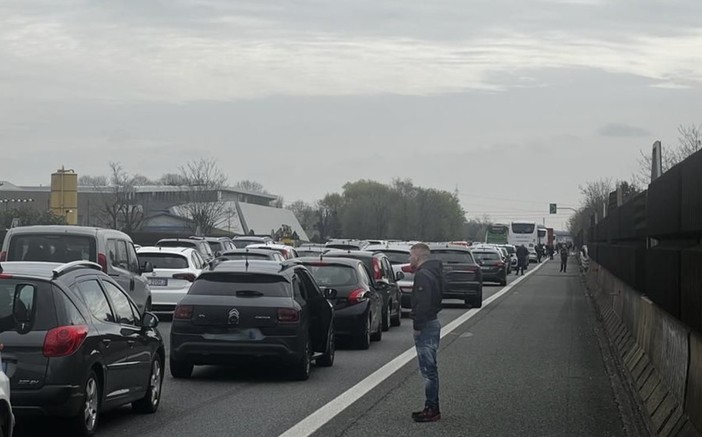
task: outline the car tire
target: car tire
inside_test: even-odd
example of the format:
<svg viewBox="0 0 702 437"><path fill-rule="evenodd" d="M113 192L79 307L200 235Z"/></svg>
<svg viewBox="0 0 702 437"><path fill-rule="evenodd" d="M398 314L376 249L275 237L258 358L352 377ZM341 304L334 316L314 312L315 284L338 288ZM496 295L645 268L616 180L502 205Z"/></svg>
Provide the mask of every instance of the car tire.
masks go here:
<svg viewBox="0 0 702 437"><path fill-rule="evenodd" d="M302 356L295 362L293 366L291 375L294 380L303 381L309 379L311 368L311 344L308 336L305 340L303 348Z"/></svg>
<svg viewBox="0 0 702 437"><path fill-rule="evenodd" d="M482 307L483 295L482 286L479 291L477 296L473 298L472 303L473 308L480 308Z"/></svg>
<svg viewBox="0 0 702 437"><path fill-rule="evenodd" d="M330 327L328 339L327 349L323 355L316 359L316 364L322 367L329 367L333 366L335 355L335 334L332 323Z"/></svg>
<svg viewBox="0 0 702 437"><path fill-rule="evenodd" d="M169 361L169 365L171 374L174 378L190 378L192 374L194 367L192 363L173 360L172 357Z"/></svg>
<svg viewBox="0 0 702 437"><path fill-rule="evenodd" d="M398 301L397 310L397 314L391 317L390 323L392 327L397 327L401 326L402 313L402 309Z"/></svg>
<svg viewBox="0 0 702 437"><path fill-rule="evenodd" d="M377 331L371 334L370 336L370 340L374 342L377 342L382 340L382 332L383 334L382 324L379 324Z"/></svg>
<svg viewBox="0 0 702 437"><path fill-rule="evenodd" d="M152 361L151 370L149 377L148 387L145 396L141 399L132 403L132 407L136 412L144 414L151 414L156 412L159 406L161 398L163 383L163 362L158 354Z"/></svg>
<svg viewBox="0 0 702 437"><path fill-rule="evenodd" d="M507 278L503 279L500 281L500 285L502 286L506 286L507 284L507 279L505 279Z"/></svg>
<svg viewBox="0 0 702 437"><path fill-rule="evenodd" d="M382 331L389 331L390 327L390 316L392 303L390 301L387 306L384 308L382 318Z"/></svg>
<svg viewBox="0 0 702 437"><path fill-rule="evenodd" d="M371 325L370 321L371 319L370 312L366 320L364 331L361 335L358 336L357 341L359 349L365 350L369 349L371 340L371 335L370 331Z"/></svg>
<svg viewBox="0 0 702 437"><path fill-rule="evenodd" d="M101 384L94 370L90 370L83 386L83 393L84 397L83 406L79 414L71 419L76 436L90 437L95 435L99 420L101 400Z"/></svg>

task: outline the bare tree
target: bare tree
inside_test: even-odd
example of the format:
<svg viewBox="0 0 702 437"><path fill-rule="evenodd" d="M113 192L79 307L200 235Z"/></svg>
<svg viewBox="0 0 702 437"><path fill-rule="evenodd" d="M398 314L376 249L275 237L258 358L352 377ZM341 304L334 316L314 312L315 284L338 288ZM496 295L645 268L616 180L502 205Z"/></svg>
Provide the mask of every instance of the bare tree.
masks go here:
<svg viewBox="0 0 702 437"><path fill-rule="evenodd" d="M108 183L103 185L94 185L94 187L101 195L101 202L98 219L101 225L115 229L119 229L128 233L135 231L140 227L144 217L143 210L143 206L136 203L136 177L126 172L119 162L109 162L110 172ZM93 182L100 182L100 178L96 178Z"/></svg>
<svg viewBox="0 0 702 437"><path fill-rule="evenodd" d="M677 145L668 146L664 144L661 153L662 162L661 163L662 171L665 172L694 153L702 148L702 125L680 125L678 128L678 141ZM638 159L639 168L637 173L633 175L632 179L634 184L641 187L648 187L651 177L651 171L652 157L650 152L646 153L640 149L640 155Z"/></svg>
<svg viewBox="0 0 702 437"><path fill-rule="evenodd" d="M594 215L601 217L604 206L609 199L609 195L614 189L614 184L611 178L606 178L595 181L590 181L583 185L579 186L582 197L581 205L577 212L571 216L568 222L569 232L573 235L577 235L581 230L589 228L590 217ZM631 185L627 183L627 191L632 191Z"/></svg>
<svg viewBox="0 0 702 437"><path fill-rule="evenodd" d="M108 185L108 181L106 176L97 176L83 175L78 178L78 186L86 186L99 187Z"/></svg>
<svg viewBox="0 0 702 437"><path fill-rule="evenodd" d="M262 184L258 182L251 180L241 180L234 185L234 187L242 190L259 193L267 193Z"/></svg>
<svg viewBox="0 0 702 437"><path fill-rule="evenodd" d="M188 202L181 206L188 218L192 221L193 231L202 235L207 235L214 229L217 222L226 216L226 202L223 200L221 190L225 188L227 183L227 177L219 168L214 160L202 158L195 161L190 162L180 168L180 177L187 194Z"/></svg>

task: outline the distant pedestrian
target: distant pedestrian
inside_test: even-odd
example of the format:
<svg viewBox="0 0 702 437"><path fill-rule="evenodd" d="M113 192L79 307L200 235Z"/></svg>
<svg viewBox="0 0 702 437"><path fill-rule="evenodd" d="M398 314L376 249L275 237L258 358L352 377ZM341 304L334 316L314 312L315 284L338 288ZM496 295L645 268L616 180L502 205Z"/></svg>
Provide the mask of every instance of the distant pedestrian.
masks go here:
<svg viewBox="0 0 702 437"><path fill-rule="evenodd" d="M529 250L522 243L516 250L518 262L516 275L523 275L527 265L529 261Z"/></svg>
<svg viewBox="0 0 702 437"><path fill-rule="evenodd" d="M416 422L432 422L441 419L439 404L439 379L437 359L437 354L439 346L441 325L436 315L442 308L443 271L441 262L437 260L429 260L430 250L426 244L419 243L412 246L410 250L410 265L415 271L411 300L414 338L420 373L424 379L425 399L424 410L411 413L412 419Z"/></svg>
<svg viewBox="0 0 702 437"><path fill-rule="evenodd" d="M560 250L561 264L560 271L562 272L566 272L567 265L568 261L568 251L567 246L563 245Z"/></svg>

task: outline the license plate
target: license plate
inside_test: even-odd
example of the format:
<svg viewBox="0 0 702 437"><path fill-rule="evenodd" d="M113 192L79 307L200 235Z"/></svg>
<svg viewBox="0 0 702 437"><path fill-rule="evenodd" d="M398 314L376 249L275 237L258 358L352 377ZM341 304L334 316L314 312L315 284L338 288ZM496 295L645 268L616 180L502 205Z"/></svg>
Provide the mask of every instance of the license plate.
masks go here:
<svg viewBox="0 0 702 437"><path fill-rule="evenodd" d="M165 278L149 278L149 282L148 280L150 286L167 286L169 281Z"/></svg>

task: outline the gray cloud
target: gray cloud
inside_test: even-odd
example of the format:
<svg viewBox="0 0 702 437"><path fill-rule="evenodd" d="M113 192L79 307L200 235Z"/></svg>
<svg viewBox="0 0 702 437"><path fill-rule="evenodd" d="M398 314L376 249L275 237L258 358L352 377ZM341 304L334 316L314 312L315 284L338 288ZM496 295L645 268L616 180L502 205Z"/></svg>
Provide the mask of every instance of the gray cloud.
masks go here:
<svg viewBox="0 0 702 437"><path fill-rule="evenodd" d="M598 133L603 136L618 137L642 137L651 136L651 133L645 129L630 125L622 123L609 123L599 129Z"/></svg>

